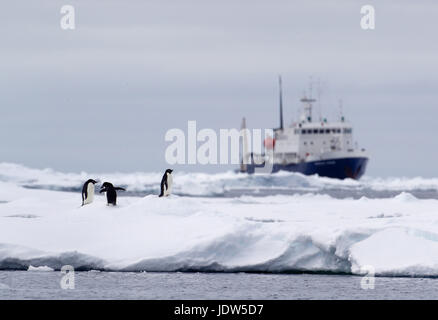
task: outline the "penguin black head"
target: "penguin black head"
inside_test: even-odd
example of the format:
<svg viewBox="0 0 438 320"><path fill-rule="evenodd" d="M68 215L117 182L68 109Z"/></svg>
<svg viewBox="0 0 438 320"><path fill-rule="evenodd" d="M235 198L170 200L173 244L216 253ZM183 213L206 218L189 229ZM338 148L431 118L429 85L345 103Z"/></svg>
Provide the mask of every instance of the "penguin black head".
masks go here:
<svg viewBox="0 0 438 320"><path fill-rule="evenodd" d="M96 180L92 179L88 179L86 183L89 184L87 183L91 183L95 184L98 182Z"/></svg>
<svg viewBox="0 0 438 320"><path fill-rule="evenodd" d="M168 169L164 172L170 174L174 171L172 169Z"/></svg>
<svg viewBox="0 0 438 320"><path fill-rule="evenodd" d="M116 190L121 191L126 191L126 189L121 187L114 187L112 183L106 182L104 182L101 187L100 193L104 192L113 191L115 192Z"/></svg>
<svg viewBox="0 0 438 320"><path fill-rule="evenodd" d="M108 182L104 182L101 187L100 193L105 192L106 192L111 189L115 189L114 188L113 184L112 184Z"/></svg>

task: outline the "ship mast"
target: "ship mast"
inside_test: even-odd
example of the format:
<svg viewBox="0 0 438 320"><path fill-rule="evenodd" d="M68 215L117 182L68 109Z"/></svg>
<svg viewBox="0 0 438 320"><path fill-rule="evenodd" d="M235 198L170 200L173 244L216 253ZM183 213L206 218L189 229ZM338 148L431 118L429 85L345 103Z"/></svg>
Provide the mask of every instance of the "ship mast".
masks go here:
<svg viewBox="0 0 438 320"><path fill-rule="evenodd" d="M344 123L345 119L343 112L343 100L341 99L339 99L339 105L340 119L342 123L343 121Z"/></svg>
<svg viewBox="0 0 438 320"><path fill-rule="evenodd" d="M279 78L279 98L280 116L280 130L283 130L284 126L283 121L283 106L282 89L282 79L280 75Z"/></svg>
<svg viewBox="0 0 438 320"><path fill-rule="evenodd" d="M312 122L312 103L316 101L316 100L312 98L312 77L310 77L309 92L309 96L308 98L304 92L304 97L300 100L304 105L304 111L305 121L310 122L308 123Z"/></svg>
<svg viewBox="0 0 438 320"><path fill-rule="evenodd" d="M307 98L305 95L300 101L304 104L304 112L306 119L307 122L312 122L312 103L316 101L316 100L310 97L311 98Z"/></svg>
<svg viewBox="0 0 438 320"><path fill-rule="evenodd" d="M242 172L246 172L247 170L247 164L248 158L247 160L248 154L248 140L246 126L246 121L245 117L243 117L241 127L241 132L243 132L243 139L242 154L240 171Z"/></svg>

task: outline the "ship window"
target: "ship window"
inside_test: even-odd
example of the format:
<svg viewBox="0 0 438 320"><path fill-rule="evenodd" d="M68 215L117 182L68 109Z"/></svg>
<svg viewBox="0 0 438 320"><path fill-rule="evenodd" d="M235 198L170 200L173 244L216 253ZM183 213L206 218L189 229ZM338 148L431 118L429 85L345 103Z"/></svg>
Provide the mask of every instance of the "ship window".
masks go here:
<svg viewBox="0 0 438 320"><path fill-rule="evenodd" d="M313 132L314 134L318 134L318 129L314 129Z"/></svg>
<svg viewBox="0 0 438 320"><path fill-rule="evenodd" d="M313 145L313 141L311 141L310 144Z"/></svg>
<svg viewBox="0 0 438 320"><path fill-rule="evenodd" d="M302 134L306 134L307 133L305 129L302 129Z"/></svg>
<svg viewBox="0 0 438 320"><path fill-rule="evenodd" d="M352 129L350 128L344 128L344 133L349 134L353 133L352 132Z"/></svg>
<svg viewBox="0 0 438 320"><path fill-rule="evenodd" d="M338 133L341 133L341 129L336 129L337 134Z"/></svg>
<svg viewBox="0 0 438 320"><path fill-rule="evenodd" d="M304 142L304 145L307 145L307 142Z"/></svg>
<svg viewBox="0 0 438 320"><path fill-rule="evenodd" d="M319 129L319 133L321 134L324 134L324 129Z"/></svg>
<svg viewBox="0 0 438 320"><path fill-rule="evenodd" d="M325 129L325 133L328 134L330 133L330 129Z"/></svg>

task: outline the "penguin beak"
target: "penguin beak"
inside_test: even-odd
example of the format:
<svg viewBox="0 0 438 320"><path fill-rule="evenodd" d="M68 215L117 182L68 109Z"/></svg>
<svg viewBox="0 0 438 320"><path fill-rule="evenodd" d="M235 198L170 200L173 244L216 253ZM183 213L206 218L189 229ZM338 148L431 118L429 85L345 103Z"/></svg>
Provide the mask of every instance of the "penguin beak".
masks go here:
<svg viewBox="0 0 438 320"><path fill-rule="evenodd" d="M100 193L106 192L107 191L106 188L102 187L100 190Z"/></svg>

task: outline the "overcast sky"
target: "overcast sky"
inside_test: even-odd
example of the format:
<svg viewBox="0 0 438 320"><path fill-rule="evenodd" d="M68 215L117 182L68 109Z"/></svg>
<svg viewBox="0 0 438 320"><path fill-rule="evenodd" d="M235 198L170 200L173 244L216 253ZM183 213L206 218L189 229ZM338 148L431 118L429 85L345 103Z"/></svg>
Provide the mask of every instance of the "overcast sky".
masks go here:
<svg viewBox="0 0 438 320"><path fill-rule="evenodd" d="M38 168L50 167L61 171L160 171L166 168L164 135L169 128L186 129L188 120L197 120L198 128L239 128L242 116L246 116L248 127L269 128L278 126L277 74L283 74L285 118L288 124L296 117L302 92L308 87L310 76L322 80L321 107L332 120L338 109L338 99L342 99L346 118L353 123L355 140L368 150L371 158L367 174L374 176L437 176L438 150L437 146L438 130L438 4L434 1L233 1L229 0L169 1L93 1L87 0L51 1L11 1L2 4L0 15L0 161L15 162ZM376 8L376 30L366 32L360 28L360 7L370 3ZM76 30L60 29L61 7L66 4L74 5L76 12ZM186 171L223 171L230 167L198 166L174 168Z"/></svg>

